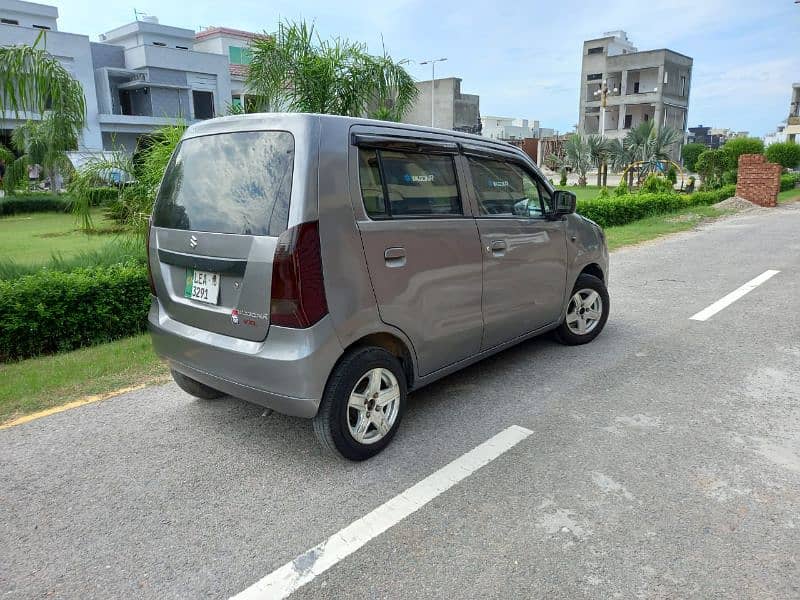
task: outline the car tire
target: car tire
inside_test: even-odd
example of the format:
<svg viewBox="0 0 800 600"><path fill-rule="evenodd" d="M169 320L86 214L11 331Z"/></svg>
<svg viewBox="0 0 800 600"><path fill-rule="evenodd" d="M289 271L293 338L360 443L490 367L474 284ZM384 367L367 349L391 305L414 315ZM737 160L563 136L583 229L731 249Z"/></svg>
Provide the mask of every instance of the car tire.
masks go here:
<svg viewBox="0 0 800 600"><path fill-rule="evenodd" d="M571 293L562 322L555 331L556 338L562 343L568 345L578 345L590 342L598 336L607 322L610 306L609 296L604 282L595 276L587 274L580 274ZM598 313L598 318L592 318Z"/></svg>
<svg viewBox="0 0 800 600"><path fill-rule="evenodd" d="M315 434L323 448L348 460L363 461L381 452L392 440L400 424L406 404L407 387L404 369L396 357L382 348L374 347L357 348L344 356L331 373L317 414L312 421Z"/></svg>
<svg viewBox="0 0 800 600"><path fill-rule="evenodd" d="M226 394L197 381L173 369L171 374L175 382L182 390L191 395L200 399L211 400L225 396Z"/></svg>

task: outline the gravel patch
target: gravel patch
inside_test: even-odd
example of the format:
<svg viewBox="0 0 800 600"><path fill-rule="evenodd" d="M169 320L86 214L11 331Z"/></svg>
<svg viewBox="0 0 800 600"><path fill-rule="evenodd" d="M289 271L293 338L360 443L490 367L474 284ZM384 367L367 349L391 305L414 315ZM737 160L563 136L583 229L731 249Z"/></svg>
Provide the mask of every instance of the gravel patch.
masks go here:
<svg viewBox="0 0 800 600"><path fill-rule="evenodd" d="M760 210L765 208L738 196L734 196L724 200L713 205L714 208L721 210L731 210L739 212L747 211Z"/></svg>

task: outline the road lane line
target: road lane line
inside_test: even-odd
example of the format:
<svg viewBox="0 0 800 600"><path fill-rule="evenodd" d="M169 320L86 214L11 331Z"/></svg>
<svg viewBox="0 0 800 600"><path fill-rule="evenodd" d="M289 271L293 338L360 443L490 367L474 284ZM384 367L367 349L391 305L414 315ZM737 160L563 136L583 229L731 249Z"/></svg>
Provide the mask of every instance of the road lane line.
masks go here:
<svg viewBox="0 0 800 600"><path fill-rule="evenodd" d="M13 427L55 414L93 403L110 399L117 396L130 392L139 390L144 388L147 384L140 384L122 388L110 392L87 396L71 402L39 411L10 420L0 424L0 430Z"/></svg>
<svg viewBox="0 0 800 600"><path fill-rule="evenodd" d="M477 470L494 460L532 434L531 430L514 425L506 429L445 466L317 545L233 597L232 600L260 600L285 598L366 544L371 540L409 516Z"/></svg>
<svg viewBox="0 0 800 600"><path fill-rule="evenodd" d="M768 270L751 280L701 311L690 317L690 320L705 321L771 278L781 271L776 270Z"/></svg>

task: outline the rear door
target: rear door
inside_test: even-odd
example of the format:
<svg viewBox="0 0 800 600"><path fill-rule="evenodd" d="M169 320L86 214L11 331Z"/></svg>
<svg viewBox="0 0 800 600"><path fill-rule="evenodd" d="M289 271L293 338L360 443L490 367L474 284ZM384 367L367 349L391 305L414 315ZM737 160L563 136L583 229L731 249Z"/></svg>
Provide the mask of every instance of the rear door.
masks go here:
<svg viewBox="0 0 800 600"><path fill-rule="evenodd" d="M566 245L564 220L547 220L545 213L551 201L550 192L539 177L511 158L502 156L472 155L468 153L466 157L477 207L476 220L483 250L483 310L484 330L482 349L487 349L550 324L560 318L566 281Z"/></svg>
<svg viewBox="0 0 800 600"><path fill-rule="evenodd" d="M359 177L361 194L354 205L369 272L381 319L403 331L412 340L417 356L421 376L479 352L482 332L481 303L482 259L477 229L461 195L456 162L457 147L453 144L409 140L392 142L356 136L357 167L351 171L351 177Z"/></svg>
<svg viewBox="0 0 800 600"><path fill-rule="evenodd" d="M254 341L263 340L268 333L272 263L278 236L287 229L295 158L295 138L289 131L236 131L183 139L165 173L153 210L150 256L158 297L167 315L173 319L204 330Z"/></svg>

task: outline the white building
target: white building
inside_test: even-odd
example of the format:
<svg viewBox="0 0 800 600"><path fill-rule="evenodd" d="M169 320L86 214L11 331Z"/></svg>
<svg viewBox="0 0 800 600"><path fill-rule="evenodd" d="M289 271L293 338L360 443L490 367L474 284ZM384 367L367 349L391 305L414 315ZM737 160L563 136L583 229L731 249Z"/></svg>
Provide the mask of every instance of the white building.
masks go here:
<svg viewBox="0 0 800 600"><path fill-rule="evenodd" d="M84 87L86 98L87 126L79 138L79 148L83 150L94 150L102 148L101 130L98 118L98 106L89 36L60 32L57 26L58 8L16 0L0 0L0 45L32 45L42 32L46 32L46 40L41 40L40 44L46 43L47 51L57 58L72 75ZM2 117L1 129L9 130L28 119L37 120L41 115L30 113L16 115L7 111Z"/></svg>
<svg viewBox="0 0 800 600"><path fill-rule="evenodd" d="M779 125L776 133L765 136L765 146L779 141L786 142L786 141L800 143L800 83L793 83L790 104L789 115L786 120Z"/></svg>
<svg viewBox="0 0 800 600"><path fill-rule="evenodd" d="M230 84L232 97L231 104L237 106L245 106L245 95L247 70L251 60L250 47L251 42L259 37L257 34L240 30L221 27L213 27L202 30L195 35L194 47L196 51L227 55L229 64Z"/></svg>
<svg viewBox="0 0 800 600"><path fill-rule="evenodd" d="M554 130L547 128L541 128L539 120L531 120L520 118L489 116L481 116L482 130L480 134L491 139L506 140L520 140L528 138L537 138L548 137L554 135Z"/></svg>
<svg viewBox="0 0 800 600"><path fill-rule="evenodd" d="M87 108L87 126L79 139L79 151L123 149L133 152L139 138L165 125L181 122L189 123L226 114L229 105L243 99L248 43L255 35L233 30L218 29L201 32L196 39L194 30L163 25L153 16L118 27L99 36L99 42L90 42L88 36L61 32L57 28L58 11L56 7L15 0L0 0L0 45L33 44L42 31L46 31L46 49L61 61L84 88ZM6 136L20 122L7 113L0 127ZM22 121L40 115L20 115Z"/></svg>

